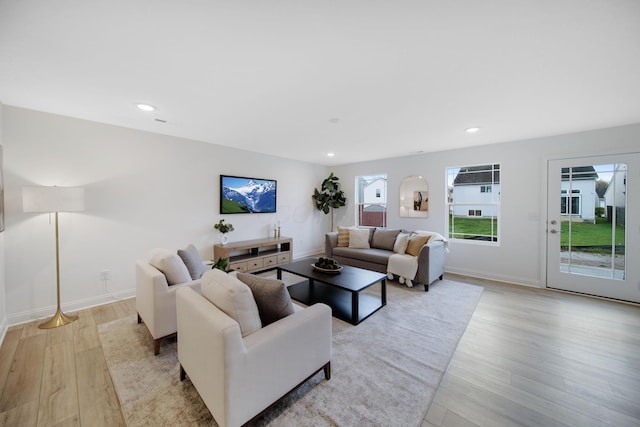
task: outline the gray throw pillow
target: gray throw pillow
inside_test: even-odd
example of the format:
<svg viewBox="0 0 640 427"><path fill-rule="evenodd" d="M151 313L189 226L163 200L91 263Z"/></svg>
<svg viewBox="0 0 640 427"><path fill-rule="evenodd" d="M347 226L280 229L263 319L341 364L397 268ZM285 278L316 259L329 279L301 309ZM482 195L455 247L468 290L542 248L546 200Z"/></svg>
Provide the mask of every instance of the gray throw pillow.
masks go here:
<svg viewBox="0 0 640 427"><path fill-rule="evenodd" d="M257 305L262 325L265 326L289 315L294 313L294 308L289 294L283 282L279 280L259 277L252 274L239 272L236 277L248 286L251 290Z"/></svg>
<svg viewBox="0 0 640 427"><path fill-rule="evenodd" d="M372 238L371 248L383 249L386 250L393 251L395 242L397 237L400 232L400 229L390 229L376 228Z"/></svg>
<svg viewBox="0 0 640 427"><path fill-rule="evenodd" d="M204 266L201 260L197 250L194 245L190 244L184 249L177 251L178 256L182 259L189 273L192 280L200 279L204 271Z"/></svg>

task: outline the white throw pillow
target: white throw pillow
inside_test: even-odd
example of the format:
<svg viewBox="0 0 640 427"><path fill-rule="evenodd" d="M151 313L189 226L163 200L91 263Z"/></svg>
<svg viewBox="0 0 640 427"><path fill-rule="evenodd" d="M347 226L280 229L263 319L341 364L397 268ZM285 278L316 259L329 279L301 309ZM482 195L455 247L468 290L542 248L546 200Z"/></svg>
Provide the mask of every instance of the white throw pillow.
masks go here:
<svg viewBox="0 0 640 427"><path fill-rule="evenodd" d="M243 338L244 337L262 328L262 324L259 314L258 308L250 288L236 277L230 275L218 269L213 269L203 273L201 287L202 295L217 307L239 324Z"/></svg>
<svg viewBox="0 0 640 427"><path fill-rule="evenodd" d="M191 276L186 266L180 257L175 253L163 248L154 248L149 255L149 263L163 273L165 276L169 285L173 285L191 281Z"/></svg>
<svg viewBox="0 0 640 427"><path fill-rule="evenodd" d="M370 247L369 242L370 230L368 229L351 228L349 231L349 248L364 249L369 249Z"/></svg>
<svg viewBox="0 0 640 427"><path fill-rule="evenodd" d="M403 254L406 252L410 234L408 233L399 233L394 244L394 248L393 249L394 253Z"/></svg>

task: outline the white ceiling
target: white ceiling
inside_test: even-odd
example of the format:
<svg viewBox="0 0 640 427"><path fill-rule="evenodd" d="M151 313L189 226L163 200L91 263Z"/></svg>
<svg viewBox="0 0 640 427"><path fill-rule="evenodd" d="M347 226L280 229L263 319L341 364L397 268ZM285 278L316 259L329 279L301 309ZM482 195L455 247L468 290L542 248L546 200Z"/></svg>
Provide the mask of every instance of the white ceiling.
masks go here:
<svg viewBox="0 0 640 427"><path fill-rule="evenodd" d="M181 1L137 0L0 0L0 103L187 138L321 164L332 165L607 127L640 122L640 1L636 0L314 0L195 0ZM134 106L141 101L158 107L154 113L143 113ZM463 132L470 125L482 128L475 135Z"/></svg>

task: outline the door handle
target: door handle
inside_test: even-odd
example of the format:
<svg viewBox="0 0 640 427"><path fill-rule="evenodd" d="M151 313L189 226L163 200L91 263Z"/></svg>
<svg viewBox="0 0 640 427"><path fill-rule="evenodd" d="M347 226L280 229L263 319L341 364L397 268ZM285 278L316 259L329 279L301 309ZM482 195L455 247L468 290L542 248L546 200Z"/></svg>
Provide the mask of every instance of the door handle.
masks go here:
<svg viewBox="0 0 640 427"><path fill-rule="evenodd" d="M554 229L552 229L548 231L552 234L554 234L558 233L558 231Z"/></svg>

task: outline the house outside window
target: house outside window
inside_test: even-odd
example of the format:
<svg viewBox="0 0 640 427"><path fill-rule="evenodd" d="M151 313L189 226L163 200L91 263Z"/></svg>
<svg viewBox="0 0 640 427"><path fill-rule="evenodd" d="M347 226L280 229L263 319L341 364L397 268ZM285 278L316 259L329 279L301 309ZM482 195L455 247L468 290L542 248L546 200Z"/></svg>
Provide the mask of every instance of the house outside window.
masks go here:
<svg viewBox="0 0 640 427"><path fill-rule="evenodd" d="M375 175L356 176L356 198L357 202L356 217L356 224L359 226L367 226L386 227L387 197L387 174L375 174Z"/></svg>
<svg viewBox="0 0 640 427"><path fill-rule="evenodd" d="M450 239L459 240L467 242L479 242L495 244L499 244L499 226L501 194L500 164L486 164L484 165L455 167L447 169L447 199L448 211L447 234Z"/></svg>

